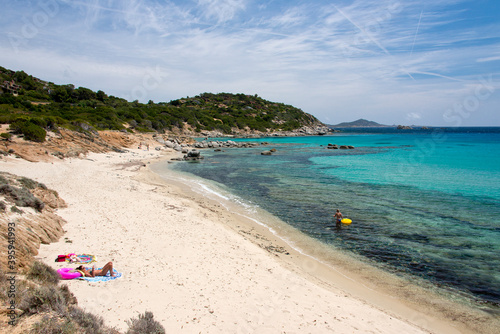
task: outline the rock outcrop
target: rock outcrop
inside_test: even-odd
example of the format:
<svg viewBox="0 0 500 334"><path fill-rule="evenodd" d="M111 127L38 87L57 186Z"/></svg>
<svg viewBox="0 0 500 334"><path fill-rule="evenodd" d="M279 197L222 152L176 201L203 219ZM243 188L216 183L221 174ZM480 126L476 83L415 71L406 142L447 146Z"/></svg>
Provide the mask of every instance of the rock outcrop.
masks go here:
<svg viewBox="0 0 500 334"><path fill-rule="evenodd" d="M334 130L323 124L318 124L316 125L306 126L290 131L266 131L266 132L254 130L250 131L238 129L233 129L232 137L243 138L250 138L273 137L289 137L304 136L325 135L329 133L333 133ZM202 137L211 138L215 138L228 137L228 135L223 133L219 131L205 131L201 132Z"/></svg>
<svg viewBox="0 0 500 334"><path fill-rule="evenodd" d="M201 154L201 152L195 149L191 149L191 150L186 149L182 151L184 152L182 153L187 153L181 158L174 158L170 160L177 161L196 161L203 160L204 158Z"/></svg>
<svg viewBox="0 0 500 334"><path fill-rule="evenodd" d="M56 209L66 207L65 203L55 191L48 189L43 185L32 180L7 173L0 173L0 182L4 188L10 187L14 192L7 192L0 194L0 202L1 206L0 215L0 267L4 272L15 271L23 272L32 262L34 256L38 254L39 244L46 244L57 241L64 233L63 226L66 222L56 214ZM8 252L10 244L13 248L14 253L9 262ZM35 197L36 201L30 200L30 196ZM44 206L37 205L40 201Z"/></svg>
<svg viewBox="0 0 500 334"><path fill-rule="evenodd" d="M203 149L212 148L241 148L256 147L261 145L265 145L265 143L261 143L241 142L236 142L231 140L225 141L224 141L203 140L203 141L196 142L194 145L195 148Z"/></svg>

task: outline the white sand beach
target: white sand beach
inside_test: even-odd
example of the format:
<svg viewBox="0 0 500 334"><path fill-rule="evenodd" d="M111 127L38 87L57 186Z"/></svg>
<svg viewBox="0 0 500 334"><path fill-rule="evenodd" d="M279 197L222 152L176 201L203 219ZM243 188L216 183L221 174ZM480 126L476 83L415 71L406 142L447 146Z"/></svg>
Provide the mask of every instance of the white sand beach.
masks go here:
<svg viewBox="0 0 500 334"><path fill-rule="evenodd" d="M125 321L149 310L169 333L445 333L459 333L464 331L451 323L416 310L402 299L371 288L354 276L322 265L295 251L270 233L208 199L188 192L177 184L170 184L148 169L146 161L164 159L179 153L133 149L126 153L89 154L86 158L33 163L14 158L4 159L0 164L0 170L34 179L57 191L69 206L57 212L68 222L64 227L66 232L59 242L42 246L38 258L55 268L72 265L53 262L59 253L95 254L98 267L111 260L123 276L115 281L92 283L80 280L66 281L81 307L103 317L106 324L124 330L127 326ZM289 254L271 252L259 246L255 238L262 238L264 243L286 248Z"/></svg>

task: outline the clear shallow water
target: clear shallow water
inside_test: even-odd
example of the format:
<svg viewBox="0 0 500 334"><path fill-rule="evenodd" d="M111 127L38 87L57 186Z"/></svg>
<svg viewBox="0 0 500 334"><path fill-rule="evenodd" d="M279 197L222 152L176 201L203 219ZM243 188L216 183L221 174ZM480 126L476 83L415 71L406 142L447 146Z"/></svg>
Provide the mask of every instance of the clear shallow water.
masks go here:
<svg viewBox="0 0 500 334"><path fill-rule="evenodd" d="M500 306L500 153L500 127L488 130L465 129L442 132L435 130L396 133L394 129L376 130L380 133L344 133L321 137L277 138L261 139L270 143L265 149L275 148L279 150L271 156L259 155L264 148L246 149L227 149L223 152L204 151L205 160L200 163L179 163L172 167L221 184L249 203L260 206L306 234L333 246L362 255L370 262L378 264L393 272L419 276L439 286L450 287L478 301ZM354 224L338 226L333 222L332 215L338 207ZM354 150L326 150L327 143L356 146Z"/></svg>

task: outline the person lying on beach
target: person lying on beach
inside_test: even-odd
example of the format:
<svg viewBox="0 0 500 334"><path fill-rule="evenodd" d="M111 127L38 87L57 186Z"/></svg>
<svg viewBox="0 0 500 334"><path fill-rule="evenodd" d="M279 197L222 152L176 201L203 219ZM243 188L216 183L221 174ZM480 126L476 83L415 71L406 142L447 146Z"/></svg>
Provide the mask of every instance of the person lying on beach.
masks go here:
<svg viewBox="0 0 500 334"><path fill-rule="evenodd" d="M98 270L95 269L94 265L91 270L88 270L82 265L76 268L75 270L79 271L84 274L85 277L106 276L109 272L111 277L114 277L113 266L112 262L108 262L102 269Z"/></svg>

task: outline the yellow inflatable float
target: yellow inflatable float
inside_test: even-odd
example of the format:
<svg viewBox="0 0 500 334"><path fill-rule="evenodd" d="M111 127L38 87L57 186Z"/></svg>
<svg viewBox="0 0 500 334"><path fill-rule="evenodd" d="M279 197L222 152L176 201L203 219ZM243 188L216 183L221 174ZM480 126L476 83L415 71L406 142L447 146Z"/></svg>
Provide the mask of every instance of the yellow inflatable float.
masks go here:
<svg viewBox="0 0 500 334"><path fill-rule="evenodd" d="M352 220L347 218L343 218L341 221L341 223L346 224L351 224L352 222Z"/></svg>

